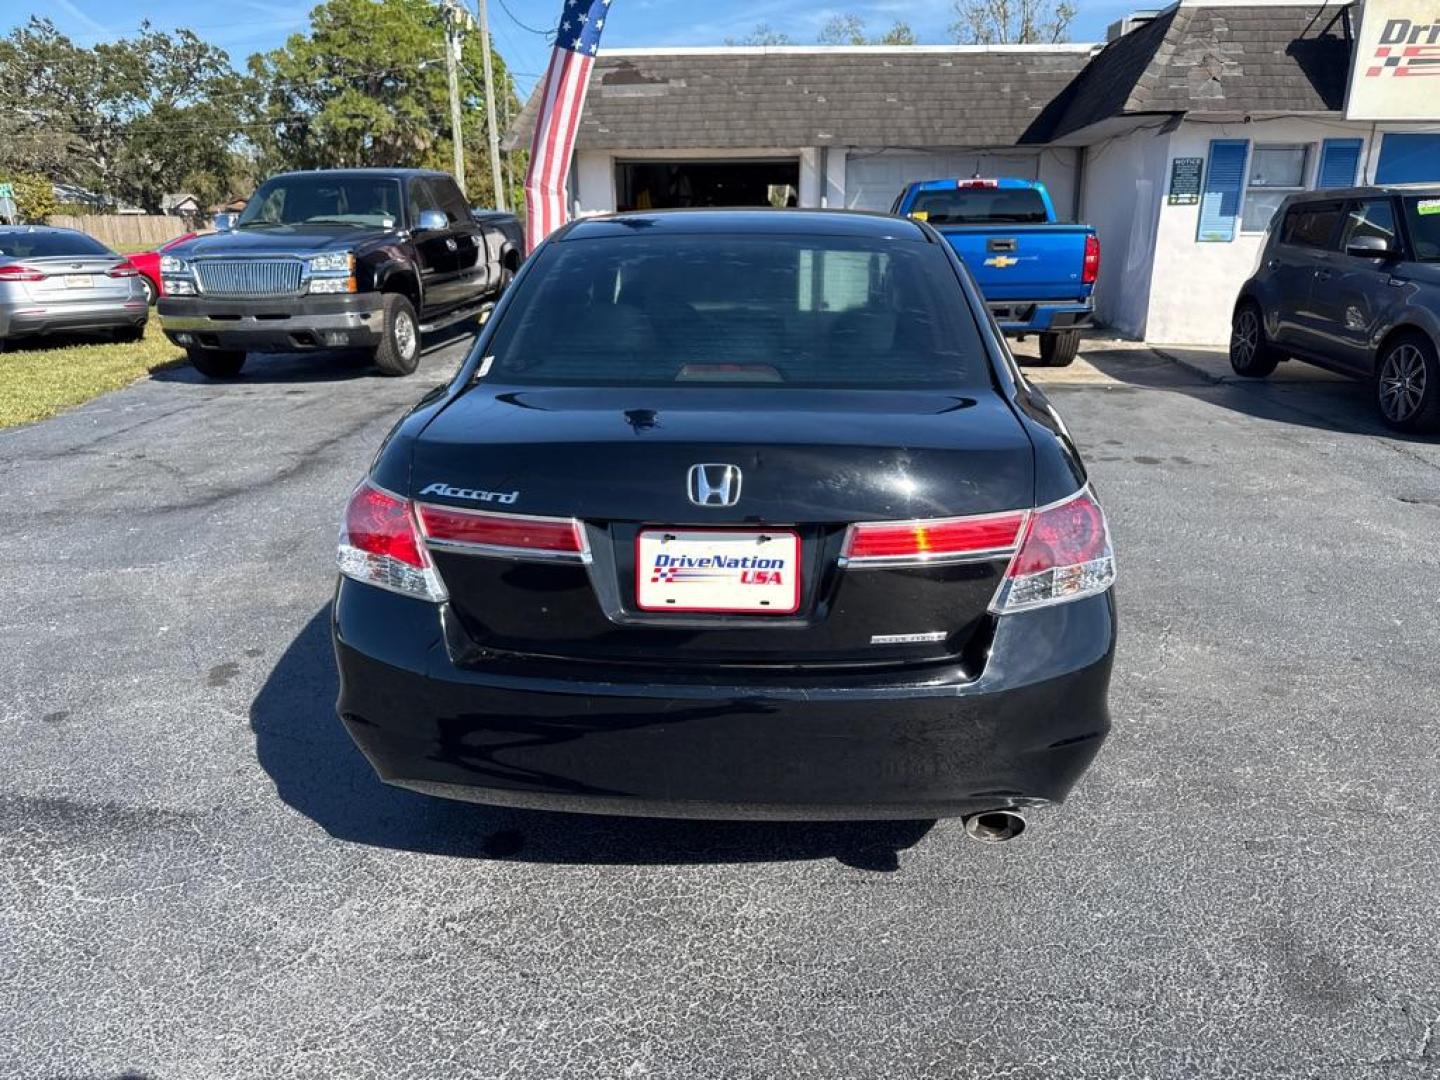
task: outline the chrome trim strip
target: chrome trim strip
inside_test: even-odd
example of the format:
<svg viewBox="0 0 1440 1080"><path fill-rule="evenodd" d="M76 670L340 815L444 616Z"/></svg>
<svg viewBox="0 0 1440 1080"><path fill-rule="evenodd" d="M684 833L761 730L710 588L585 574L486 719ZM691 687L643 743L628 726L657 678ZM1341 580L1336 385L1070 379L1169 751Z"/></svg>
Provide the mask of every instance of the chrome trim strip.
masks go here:
<svg viewBox="0 0 1440 1080"><path fill-rule="evenodd" d="M988 549L981 551L945 554L925 554L913 556L876 556L853 558L841 556L838 561L838 566L843 569L879 569L952 565L985 562L1001 558L1012 558L1018 547L1012 545L1002 548Z"/></svg>
<svg viewBox="0 0 1440 1080"><path fill-rule="evenodd" d="M425 536L426 545L432 549L460 554L524 561L570 563L576 565L589 565L593 560L588 550L580 553L462 542L435 539Z"/></svg>

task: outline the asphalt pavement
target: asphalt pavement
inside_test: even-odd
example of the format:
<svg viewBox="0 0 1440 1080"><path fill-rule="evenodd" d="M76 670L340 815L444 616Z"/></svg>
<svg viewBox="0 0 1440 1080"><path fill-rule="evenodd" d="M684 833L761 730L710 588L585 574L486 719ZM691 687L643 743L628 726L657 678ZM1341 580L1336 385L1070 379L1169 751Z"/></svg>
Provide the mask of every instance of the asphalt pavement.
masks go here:
<svg viewBox="0 0 1440 1080"><path fill-rule="evenodd" d="M1398 438L1379 429L1362 386L1319 376L1245 385L1184 356L1096 343L1075 368L1042 376L1087 456L1116 537L1122 641L1114 673L1114 735L1066 807L1033 814L1025 837L998 848L968 842L957 822L759 825L570 817L444 803L379 785L334 718L335 677L326 626L337 515L391 422L461 360L466 339L431 347L416 378L387 381L332 356L257 360L230 386L173 369L39 425L0 433L0 737L0 1076L40 1080L233 1080L237 1078L1234 1077L1422 1077L1440 1072L1440 441Z"/></svg>

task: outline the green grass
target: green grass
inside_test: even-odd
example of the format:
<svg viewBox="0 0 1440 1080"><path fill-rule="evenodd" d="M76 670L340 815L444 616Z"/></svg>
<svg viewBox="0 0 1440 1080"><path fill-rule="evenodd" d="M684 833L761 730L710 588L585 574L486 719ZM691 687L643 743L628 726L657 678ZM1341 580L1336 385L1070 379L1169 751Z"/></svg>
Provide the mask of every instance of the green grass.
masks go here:
<svg viewBox="0 0 1440 1080"><path fill-rule="evenodd" d="M183 362L184 352L164 339L158 319L152 315L143 341L123 344L94 339L23 339L7 344L4 352L0 352L0 428L41 420L111 390L118 389L151 372Z"/></svg>

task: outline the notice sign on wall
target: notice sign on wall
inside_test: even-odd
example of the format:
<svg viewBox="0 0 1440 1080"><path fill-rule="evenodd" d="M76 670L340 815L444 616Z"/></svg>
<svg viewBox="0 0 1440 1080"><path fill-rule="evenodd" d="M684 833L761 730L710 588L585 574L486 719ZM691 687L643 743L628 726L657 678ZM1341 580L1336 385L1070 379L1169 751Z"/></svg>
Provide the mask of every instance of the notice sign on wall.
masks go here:
<svg viewBox="0 0 1440 1080"><path fill-rule="evenodd" d="M1184 157L1172 159L1168 201L1169 205L1197 205L1200 200L1201 183L1204 163L1204 159L1200 157Z"/></svg>
<svg viewBox="0 0 1440 1080"><path fill-rule="evenodd" d="M1440 118L1440 0L1365 0L1355 44L1345 111L1348 120L1430 120Z"/></svg>

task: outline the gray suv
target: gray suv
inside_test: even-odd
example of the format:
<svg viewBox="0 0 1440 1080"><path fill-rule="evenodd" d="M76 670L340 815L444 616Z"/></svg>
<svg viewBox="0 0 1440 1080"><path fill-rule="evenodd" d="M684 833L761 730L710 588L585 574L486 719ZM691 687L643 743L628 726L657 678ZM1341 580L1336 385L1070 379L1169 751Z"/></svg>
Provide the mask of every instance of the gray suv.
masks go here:
<svg viewBox="0 0 1440 1080"><path fill-rule="evenodd" d="M1269 375L1279 362L1292 357L1366 380L1373 387L1382 420L1395 429L1413 432L1440 432L1440 186L1401 185L1312 192L1288 197L1274 217L1257 272L1242 287L1233 314L1230 361L1238 375L1257 378Z"/></svg>

